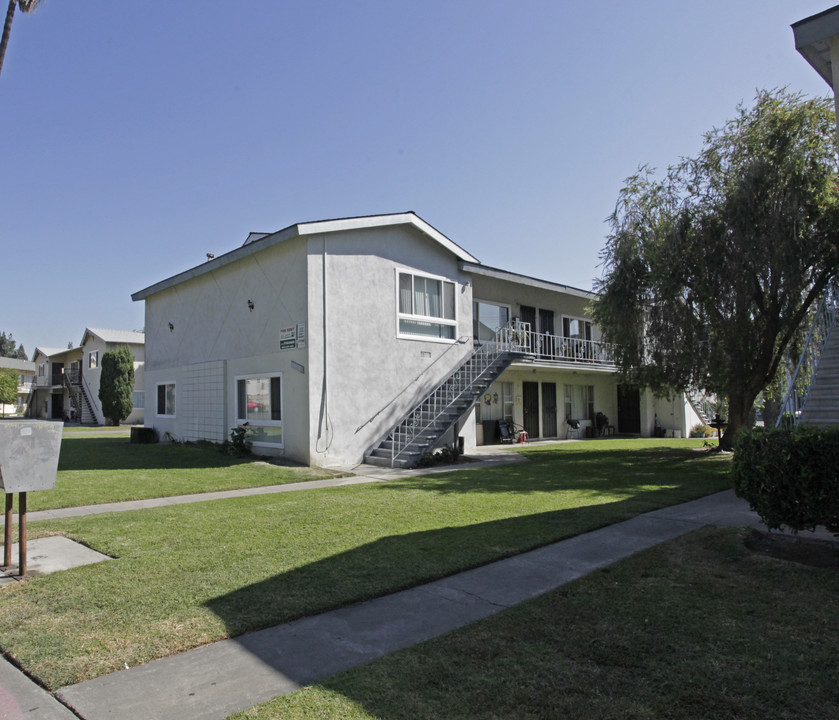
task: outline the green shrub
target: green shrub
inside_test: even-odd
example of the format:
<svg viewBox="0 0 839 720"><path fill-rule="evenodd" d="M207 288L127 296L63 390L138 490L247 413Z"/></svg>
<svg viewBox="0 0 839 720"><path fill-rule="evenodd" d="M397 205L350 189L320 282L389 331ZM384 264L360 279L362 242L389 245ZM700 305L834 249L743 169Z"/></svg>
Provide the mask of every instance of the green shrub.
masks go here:
<svg viewBox="0 0 839 720"><path fill-rule="evenodd" d="M702 423L698 423L691 427L689 437L694 438L711 437L715 435L714 429L709 426Z"/></svg>
<svg viewBox="0 0 839 720"><path fill-rule="evenodd" d="M243 457L251 454L252 440L254 432L248 422L245 422L232 429L230 434L231 440L221 444L222 451L234 456Z"/></svg>
<svg viewBox="0 0 839 720"><path fill-rule="evenodd" d="M760 428L742 429L738 434L732 466L732 474L735 490L739 497L746 499L771 530L786 526L794 531L811 530L822 524L832 533L839 535L839 426L821 427L802 426L797 428L784 427L775 429Z"/></svg>
<svg viewBox="0 0 839 720"><path fill-rule="evenodd" d="M422 468L431 467L437 465L445 465L457 463L460 459L461 453L457 445L446 445L433 453L424 451L414 467Z"/></svg>

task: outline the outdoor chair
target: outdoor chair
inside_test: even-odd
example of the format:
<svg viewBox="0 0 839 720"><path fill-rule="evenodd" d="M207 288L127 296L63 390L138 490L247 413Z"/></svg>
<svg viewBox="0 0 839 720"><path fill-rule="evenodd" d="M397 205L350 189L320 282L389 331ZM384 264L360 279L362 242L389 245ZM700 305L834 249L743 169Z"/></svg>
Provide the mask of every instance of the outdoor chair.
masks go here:
<svg viewBox="0 0 839 720"><path fill-rule="evenodd" d="M514 443L514 436L507 422L503 420L499 420L497 424L498 426L498 435L500 438L502 443Z"/></svg>
<svg viewBox="0 0 839 720"><path fill-rule="evenodd" d="M573 432L576 438L580 438L580 432L581 428L579 420L571 419L566 419L567 429L567 433L566 437L569 438L571 437Z"/></svg>
<svg viewBox="0 0 839 720"><path fill-rule="evenodd" d="M499 434L503 443L526 442L527 438L527 434L523 427L516 425L511 421L499 420L498 423Z"/></svg>
<svg viewBox="0 0 839 720"><path fill-rule="evenodd" d="M610 426L608 418L605 414L601 412L597 412L595 416L595 425L597 433L597 436L602 436L609 434L609 430Z"/></svg>

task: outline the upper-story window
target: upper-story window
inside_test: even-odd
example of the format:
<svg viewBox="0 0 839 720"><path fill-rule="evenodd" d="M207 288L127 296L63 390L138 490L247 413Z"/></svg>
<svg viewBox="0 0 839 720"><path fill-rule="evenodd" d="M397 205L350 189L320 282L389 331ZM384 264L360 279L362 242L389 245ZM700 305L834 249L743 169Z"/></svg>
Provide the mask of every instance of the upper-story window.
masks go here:
<svg viewBox="0 0 839 720"><path fill-rule="evenodd" d="M93 369L98 368L99 364L99 351L89 352L88 359L88 365L89 369Z"/></svg>
<svg viewBox="0 0 839 720"><path fill-rule="evenodd" d="M398 336L455 340L457 330L455 292L455 283L446 280L399 271L398 276Z"/></svg>
<svg viewBox="0 0 839 720"><path fill-rule="evenodd" d="M591 324L589 321L577 318L563 317L563 336L567 338L572 338L582 340L592 340L592 333Z"/></svg>
<svg viewBox="0 0 839 720"><path fill-rule="evenodd" d="M475 301L473 304L473 336L476 341L489 341L494 339L497 330L508 325L510 318L510 309L509 307L482 301Z"/></svg>

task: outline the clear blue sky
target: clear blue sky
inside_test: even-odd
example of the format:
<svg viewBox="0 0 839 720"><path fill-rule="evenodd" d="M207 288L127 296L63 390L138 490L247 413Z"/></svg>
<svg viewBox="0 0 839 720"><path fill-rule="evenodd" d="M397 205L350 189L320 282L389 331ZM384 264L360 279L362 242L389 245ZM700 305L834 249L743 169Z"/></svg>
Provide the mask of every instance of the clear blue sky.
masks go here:
<svg viewBox="0 0 839 720"><path fill-rule="evenodd" d="M301 221L412 210L486 264L587 289L596 275L609 215L625 178L644 162L662 168L698 150L703 132L721 124L759 88L785 87L811 95L829 95L829 88L794 49L791 23L831 7L831 0L637 0L516 0L250 0L171 0L167 2L44 0L33 15L17 13L0 82L0 246L2 257L0 328L26 347L78 345L85 327L143 328L143 303L132 303L129 294L242 244L249 231L273 231Z"/></svg>

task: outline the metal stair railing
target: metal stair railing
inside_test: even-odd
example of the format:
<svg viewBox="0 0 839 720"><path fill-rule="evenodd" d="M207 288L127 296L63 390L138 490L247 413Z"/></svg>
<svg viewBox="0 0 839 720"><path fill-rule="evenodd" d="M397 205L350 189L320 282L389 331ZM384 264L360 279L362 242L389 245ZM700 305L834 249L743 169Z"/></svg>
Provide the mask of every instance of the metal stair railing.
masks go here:
<svg viewBox="0 0 839 720"><path fill-rule="evenodd" d="M484 343L478 347L444 380L417 405L403 417L389 435L391 442L391 466L416 438L428 432L446 412L467 395L469 391L481 377L485 375L498 359L506 353L524 353L530 351L525 344L529 334L529 324L520 322L513 326L507 326L499 329L492 340Z"/></svg>
<svg viewBox="0 0 839 720"><path fill-rule="evenodd" d="M791 422L797 426L806 403L816 375L824 346L831 331L837 323L837 306L839 302L839 286L835 279L824 290L802 353L791 379L776 422L776 428L784 422Z"/></svg>
<svg viewBox="0 0 839 720"><path fill-rule="evenodd" d="M715 413L711 402L706 394L698 388L690 387L685 392L687 398L700 420L706 425L710 423L714 417Z"/></svg>

